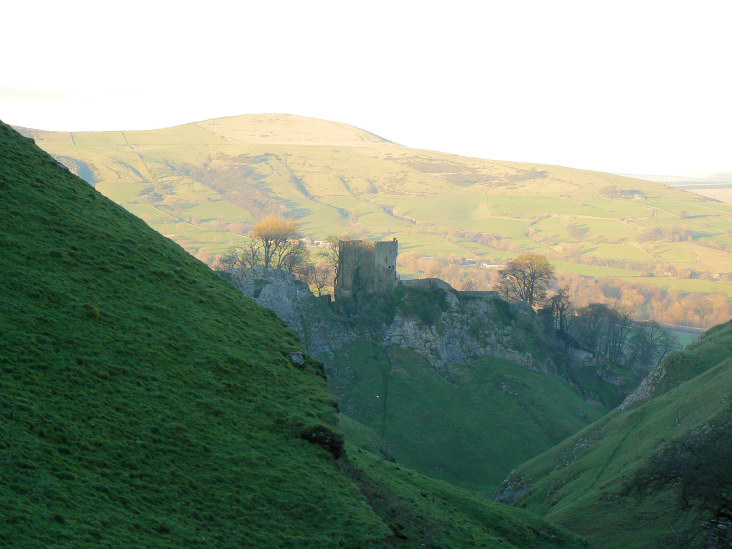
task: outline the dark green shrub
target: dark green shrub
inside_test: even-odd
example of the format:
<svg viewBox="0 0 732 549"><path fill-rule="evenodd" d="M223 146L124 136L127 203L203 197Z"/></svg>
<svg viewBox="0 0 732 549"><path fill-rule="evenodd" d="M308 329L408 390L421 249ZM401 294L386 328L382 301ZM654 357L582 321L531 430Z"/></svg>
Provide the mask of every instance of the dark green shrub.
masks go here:
<svg viewBox="0 0 732 549"><path fill-rule="evenodd" d="M429 326L434 325L444 311L448 310L448 305L445 290L439 289L406 288L401 287L394 293L397 300L397 307L400 312L406 316L419 318L423 323Z"/></svg>
<svg viewBox="0 0 732 549"><path fill-rule="evenodd" d="M511 324L515 318L515 313L512 311L511 306L507 301L499 298L495 298L491 300L495 319L503 324Z"/></svg>
<svg viewBox="0 0 732 549"><path fill-rule="evenodd" d="M95 320L100 319L101 315L100 311L95 307L88 303L85 303L83 306L85 316L90 319Z"/></svg>

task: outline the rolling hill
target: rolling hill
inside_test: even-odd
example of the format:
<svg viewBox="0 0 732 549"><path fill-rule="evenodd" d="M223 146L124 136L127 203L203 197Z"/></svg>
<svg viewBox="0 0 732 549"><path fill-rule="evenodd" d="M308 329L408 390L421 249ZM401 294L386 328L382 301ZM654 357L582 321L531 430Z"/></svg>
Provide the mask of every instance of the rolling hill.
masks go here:
<svg viewBox="0 0 732 549"><path fill-rule="evenodd" d="M317 361L292 357L302 349L296 335L269 311L257 305L200 262L66 170L27 139L0 122L0 285L0 523L0 544L4 547L144 546L149 547L405 547L434 546L580 547L585 545L569 532L529 513L507 507L422 476L366 452L354 441L343 456L342 437L332 429L338 414Z"/></svg>
<svg viewBox="0 0 732 549"><path fill-rule="evenodd" d="M645 290L623 296L617 288L606 291L606 298L640 303L637 312L659 318L663 311L648 304L657 298L639 295L674 290L679 297L695 292L732 298L732 206L689 192L648 181L563 167L471 158L404 147L345 124L288 115L251 115L204 121L160 130L66 133L20 128L21 132L108 196L198 257L209 261L243 239L257 218L272 211L296 218L304 234L314 240L345 232L362 239L398 239L403 253L473 259L476 263L499 264L527 251L546 255L561 273L584 275L602 281L639 284ZM678 323L696 324L729 318L729 300L725 310L682 320ZM410 265L411 275L419 275L418 267Z"/></svg>
<svg viewBox="0 0 732 549"><path fill-rule="evenodd" d="M642 175L634 176L639 178L662 183L680 188L730 204L732 204L732 173L716 173L707 176L694 178L690 177L669 176L657 175Z"/></svg>
<svg viewBox="0 0 732 549"><path fill-rule="evenodd" d="M609 414L555 447L517 468L502 484L496 499L539 513L584 535L596 547L730 547L732 543L732 471L729 466L732 459L732 321L708 331L700 341L667 357L658 372L652 372L636 393Z"/></svg>

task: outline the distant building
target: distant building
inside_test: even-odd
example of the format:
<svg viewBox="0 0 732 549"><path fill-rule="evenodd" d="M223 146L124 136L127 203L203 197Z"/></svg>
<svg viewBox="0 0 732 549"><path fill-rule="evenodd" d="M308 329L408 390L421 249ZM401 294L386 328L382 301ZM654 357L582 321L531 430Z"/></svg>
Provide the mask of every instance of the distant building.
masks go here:
<svg viewBox="0 0 732 549"><path fill-rule="evenodd" d="M398 241L394 238L392 241L368 242L357 240L345 240L339 242L339 267L338 276L335 283L335 300L359 294L389 293L397 287L399 279L396 270L396 261L398 253Z"/></svg>

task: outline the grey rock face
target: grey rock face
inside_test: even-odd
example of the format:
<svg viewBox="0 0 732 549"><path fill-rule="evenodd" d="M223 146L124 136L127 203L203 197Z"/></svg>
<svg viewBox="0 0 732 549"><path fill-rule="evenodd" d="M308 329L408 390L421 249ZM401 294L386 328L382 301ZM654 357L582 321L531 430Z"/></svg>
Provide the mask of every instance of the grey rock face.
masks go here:
<svg viewBox="0 0 732 549"><path fill-rule="evenodd" d="M305 357L302 352L292 352L287 355L288 359L296 366L300 368L304 367L306 363Z"/></svg>
<svg viewBox="0 0 732 549"><path fill-rule="evenodd" d="M514 361L533 370L540 370L539 366L529 353L522 353L508 347L508 334L491 325L487 319L491 312L484 307L470 307L485 310L469 310L459 311L454 307L443 313L434 325L428 326L416 319L398 313L391 324L385 328L381 341L382 345L391 345L407 348L427 357L433 367L443 371L450 363L466 362L474 358L484 356L493 356ZM483 330L469 330L470 325L476 326L476 319L483 319Z"/></svg>
<svg viewBox="0 0 732 549"><path fill-rule="evenodd" d="M662 365L659 365L646 376L638 387L628 395L620 405L620 410L625 410L648 400L654 396L656 388L660 381L666 377L667 371Z"/></svg>
<svg viewBox="0 0 732 549"><path fill-rule="evenodd" d="M514 503L518 498L531 488L533 484L531 480L519 475L514 477L514 471L512 471L510 475L502 482L492 495L492 500L509 505Z"/></svg>
<svg viewBox="0 0 732 549"><path fill-rule="evenodd" d="M352 336L331 319L331 315L327 305L314 296L306 284L297 280L294 275L280 270L257 267L250 269L237 270L230 273L234 284L245 294L253 298L261 305L273 310L277 316L298 333L308 353L326 363L326 370L329 364L325 359L351 341Z"/></svg>
<svg viewBox="0 0 732 549"><path fill-rule="evenodd" d="M493 356L513 361L533 371L547 372L550 368L548 359L543 363L527 352L522 352L512 348L510 328L491 321L492 309L490 298L461 300L451 292L446 292L447 310L443 311L432 325L428 325L416 318L397 312L390 324L375 326L349 325L337 317L329 306L314 296L305 283L298 281L291 273L259 267L252 269L234 271L230 274L235 285L245 294L253 298L260 304L273 310L284 322L298 333L308 353L325 362L327 372L335 366L335 355L356 339L367 339L381 346L396 346L410 349L422 355L439 371L445 373L451 363L467 362L480 356Z"/></svg>

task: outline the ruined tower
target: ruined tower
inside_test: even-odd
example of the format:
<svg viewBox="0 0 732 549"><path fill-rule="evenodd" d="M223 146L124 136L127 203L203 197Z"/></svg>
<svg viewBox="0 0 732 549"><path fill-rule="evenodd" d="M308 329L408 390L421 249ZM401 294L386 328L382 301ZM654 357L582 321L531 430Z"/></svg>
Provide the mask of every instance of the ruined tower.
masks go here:
<svg viewBox="0 0 732 549"><path fill-rule="evenodd" d="M339 272L335 285L335 300L345 297L350 297L357 294L364 294L385 293L393 291L398 283L398 277L396 271L396 260L398 253L398 241L394 238L392 241L368 242L357 240L345 240L339 242Z"/></svg>

